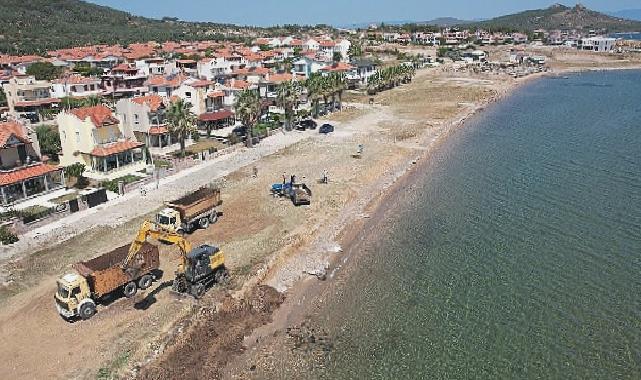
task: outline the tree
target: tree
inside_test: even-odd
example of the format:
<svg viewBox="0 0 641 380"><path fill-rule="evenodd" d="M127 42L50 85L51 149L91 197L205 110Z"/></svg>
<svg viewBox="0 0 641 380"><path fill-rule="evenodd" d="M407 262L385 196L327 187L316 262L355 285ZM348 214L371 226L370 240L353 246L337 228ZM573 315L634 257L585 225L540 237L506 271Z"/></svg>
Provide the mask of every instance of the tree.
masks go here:
<svg viewBox="0 0 641 380"><path fill-rule="evenodd" d="M83 176L85 169L85 165L80 163L75 163L71 165L64 168L64 174L68 177L72 177L76 178L76 187L82 187L86 182Z"/></svg>
<svg viewBox="0 0 641 380"><path fill-rule="evenodd" d="M56 160L58 159L58 154L61 149L61 144L60 137L59 133L49 127L45 125L41 125L36 128L36 133L37 137L40 147L41 152Z"/></svg>
<svg viewBox="0 0 641 380"><path fill-rule="evenodd" d="M191 110L191 104L179 98L169 106L165 115L169 126L169 130L178 136L180 144L180 153L183 157L185 153L185 142L187 138L192 132L196 130L195 125L195 118Z"/></svg>
<svg viewBox="0 0 641 380"><path fill-rule="evenodd" d="M292 129L292 121L294 114L294 109L298 103L300 98L300 87L297 81L285 81L280 84L277 89L277 104L285 110L284 117L285 117L284 128L288 131Z"/></svg>
<svg viewBox="0 0 641 380"><path fill-rule="evenodd" d="M247 147L251 148L253 145L252 136L253 138L253 129L261 114L261 109L260 98L258 92L254 90L246 89L239 94L236 100L235 107L236 115L240 118L242 123L248 130L246 141Z"/></svg>
<svg viewBox="0 0 641 380"><path fill-rule="evenodd" d="M91 107L95 106L100 105L102 100L99 96L95 95L91 95L83 99L83 106L87 107Z"/></svg>
<svg viewBox="0 0 641 380"><path fill-rule="evenodd" d="M360 44L356 42L352 42L348 50L348 56L351 58L361 57L362 55L362 48Z"/></svg>
<svg viewBox="0 0 641 380"><path fill-rule="evenodd" d="M0 106L6 106L7 102L6 95L2 87L0 87Z"/></svg>
<svg viewBox="0 0 641 380"><path fill-rule="evenodd" d="M49 62L37 62L32 64L27 68L26 73L28 75L34 76L36 80L50 80L57 79L62 73L61 68L55 66Z"/></svg>
<svg viewBox="0 0 641 380"><path fill-rule="evenodd" d="M332 61L335 63L337 63L341 61L343 57L341 52L335 51L333 54Z"/></svg>
<svg viewBox="0 0 641 380"><path fill-rule="evenodd" d="M307 94L308 98L312 103L313 113L313 118L318 118L319 114L319 103L322 96L322 82L323 78L319 74L315 73L310 76L305 82L305 86L307 90Z"/></svg>
<svg viewBox="0 0 641 380"><path fill-rule="evenodd" d="M332 73L329 78L331 85L332 97L334 98L338 94L338 103L337 108L340 110L342 107L342 97L343 93L347 87L345 80L345 73ZM333 105L334 108L335 101Z"/></svg>

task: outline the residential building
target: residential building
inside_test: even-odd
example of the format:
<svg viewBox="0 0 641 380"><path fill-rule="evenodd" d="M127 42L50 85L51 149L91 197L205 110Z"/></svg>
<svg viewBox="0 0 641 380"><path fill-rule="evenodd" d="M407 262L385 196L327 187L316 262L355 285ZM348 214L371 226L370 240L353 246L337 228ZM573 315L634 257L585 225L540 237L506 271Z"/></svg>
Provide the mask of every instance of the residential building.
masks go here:
<svg viewBox="0 0 641 380"><path fill-rule="evenodd" d="M180 87L183 82L187 77L182 74L175 74L166 76L162 75L156 76L151 76L146 82L147 88L149 93L159 95L165 99L170 99L175 91Z"/></svg>
<svg viewBox="0 0 641 380"><path fill-rule="evenodd" d="M121 64L111 69L110 73L103 76L102 84L105 94L116 98L131 97L144 94L147 90L145 83L147 76L143 71L130 64Z"/></svg>
<svg viewBox="0 0 641 380"><path fill-rule="evenodd" d="M583 38L578 41L577 49L582 50L600 52L610 52L614 50L616 45L616 38L592 37L587 38Z"/></svg>
<svg viewBox="0 0 641 380"><path fill-rule="evenodd" d="M130 138L126 138L120 128L120 122L108 107L101 106L79 108L58 114L57 119L63 154L59 156L61 166L67 166L77 163L85 164L86 170L85 175L90 178L101 179L111 179L133 173L144 169L146 162L146 155L143 143Z"/></svg>
<svg viewBox="0 0 641 380"><path fill-rule="evenodd" d="M51 86L51 96L55 98L71 97L78 98L82 98L90 96L95 96L102 95L103 91L100 86L101 80L97 78L85 77L78 75L72 75L64 78L52 81Z"/></svg>
<svg viewBox="0 0 641 380"><path fill-rule="evenodd" d="M15 118L25 117L34 122L39 121L43 112L57 111L60 100L51 96L51 84L47 81L38 81L32 76L15 76L9 80L9 83L3 84L3 88L6 95L10 114Z"/></svg>
<svg viewBox="0 0 641 380"><path fill-rule="evenodd" d="M320 49L320 45L319 42L314 39L309 39L302 45L303 51L311 51L315 52L319 50Z"/></svg>
<svg viewBox="0 0 641 380"><path fill-rule="evenodd" d="M116 106L116 114L120 122L122 133L125 138L143 143L152 150L155 148L164 148L170 145L178 139L173 138L166 123L165 113L166 108L162 98L158 95L151 95L119 100Z"/></svg>
<svg viewBox="0 0 641 380"><path fill-rule="evenodd" d="M46 164L41 157L37 140L35 133L29 131L28 127L16 122L0 123L0 202L4 207L54 190L64 186L64 175L61 168Z"/></svg>

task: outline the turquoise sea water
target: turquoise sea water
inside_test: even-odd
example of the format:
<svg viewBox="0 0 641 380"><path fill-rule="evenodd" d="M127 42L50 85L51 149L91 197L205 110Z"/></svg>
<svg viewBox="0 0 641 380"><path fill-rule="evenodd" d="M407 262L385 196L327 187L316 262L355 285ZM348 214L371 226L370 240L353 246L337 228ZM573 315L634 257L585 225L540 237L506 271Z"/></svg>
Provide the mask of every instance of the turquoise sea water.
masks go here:
<svg viewBox="0 0 641 380"><path fill-rule="evenodd" d="M379 232L364 236L348 275L338 274L338 291L314 318L328 330L334 345L327 366L317 377L372 379L380 378L489 379L612 379L641 379L641 71L581 73L565 79L546 78L524 86L513 95L477 116L444 143L412 184L401 191Z"/></svg>

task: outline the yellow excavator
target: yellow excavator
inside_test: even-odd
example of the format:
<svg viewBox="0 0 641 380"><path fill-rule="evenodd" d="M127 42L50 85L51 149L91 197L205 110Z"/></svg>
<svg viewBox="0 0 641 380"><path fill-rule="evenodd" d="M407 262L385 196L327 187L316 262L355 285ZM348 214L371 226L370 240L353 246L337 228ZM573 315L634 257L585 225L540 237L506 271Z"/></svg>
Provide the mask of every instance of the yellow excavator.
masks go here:
<svg viewBox="0 0 641 380"><path fill-rule="evenodd" d="M124 271L129 271L136 267L135 262L139 252L147 241L150 238L178 246L181 252L181 261L176 271L176 277L173 282L172 289L177 292L190 294L197 298L201 297L213 283L226 283L229 279L229 273L225 266L224 254L218 247L209 245L202 245L195 248L179 233L165 229L155 223L146 221L141 226L134 240L131 245L127 256L121 265Z"/></svg>

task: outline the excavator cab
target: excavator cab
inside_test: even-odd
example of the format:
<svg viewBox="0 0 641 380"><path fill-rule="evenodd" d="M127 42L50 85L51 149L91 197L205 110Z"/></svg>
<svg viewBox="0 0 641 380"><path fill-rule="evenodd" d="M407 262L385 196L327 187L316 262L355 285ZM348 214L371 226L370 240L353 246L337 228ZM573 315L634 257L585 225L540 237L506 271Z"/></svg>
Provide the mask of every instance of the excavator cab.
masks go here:
<svg viewBox="0 0 641 380"><path fill-rule="evenodd" d="M183 293L188 293L197 298L201 297L214 282L219 283L224 283L228 281L229 275L227 270L224 265L224 256L222 251L218 247L207 245L202 245L190 251L185 257L184 265L180 267L175 280L173 289L178 292Z"/></svg>

